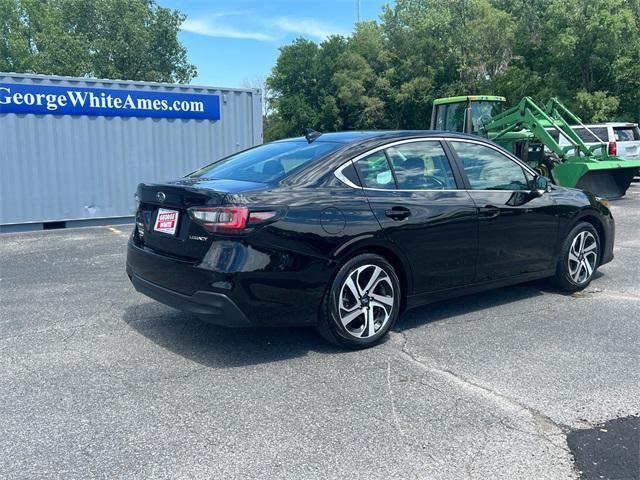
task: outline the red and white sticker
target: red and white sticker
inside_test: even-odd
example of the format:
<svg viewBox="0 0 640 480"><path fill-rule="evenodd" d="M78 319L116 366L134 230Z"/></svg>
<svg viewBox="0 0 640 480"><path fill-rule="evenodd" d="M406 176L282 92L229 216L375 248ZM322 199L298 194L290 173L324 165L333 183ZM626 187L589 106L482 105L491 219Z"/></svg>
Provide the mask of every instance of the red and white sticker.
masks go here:
<svg viewBox="0 0 640 480"><path fill-rule="evenodd" d="M160 208L158 212L155 224L154 230L160 232L167 234L174 235L176 231L179 211L177 211Z"/></svg>

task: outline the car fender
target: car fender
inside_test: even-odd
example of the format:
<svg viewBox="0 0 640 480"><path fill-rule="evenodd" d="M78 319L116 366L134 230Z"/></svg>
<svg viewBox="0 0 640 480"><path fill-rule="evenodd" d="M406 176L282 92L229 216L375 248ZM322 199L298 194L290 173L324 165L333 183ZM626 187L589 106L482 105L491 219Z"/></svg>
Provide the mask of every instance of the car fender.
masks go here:
<svg viewBox="0 0 640 480"><path fill-rule="evenodd" d="M361 253L374 253L384 257L398 270L402 270L396 272L401 281L401 285L405 291L404 294L410 294L413 290L412 272L411 263L405 253L393 243L389 241L383 232L376 232L359 235L350 239L336 248L331 254L329 258L329 262L334 269L333 276L336 273L340 266L354 256Z"/></svg>

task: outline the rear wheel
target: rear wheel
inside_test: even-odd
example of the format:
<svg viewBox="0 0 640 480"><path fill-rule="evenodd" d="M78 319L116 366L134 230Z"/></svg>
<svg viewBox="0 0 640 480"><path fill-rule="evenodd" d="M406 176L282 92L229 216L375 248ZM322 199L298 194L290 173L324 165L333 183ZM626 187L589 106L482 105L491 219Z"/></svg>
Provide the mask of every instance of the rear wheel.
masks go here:
<svg viewBox="0 0 640 480"><path fill-rule="evenodd" d="M589 285L599 264L600 258L600 241L599 236L595 228L590 224L585 222L581 222L572 229L563 243L562 247L561 256L557 268L556 274L553 280L554 284L565 290L575 292L583 289Z"/></svg>
<svg viewBox="0 0 640 480"><path fill-rule="evenodd" d="M382 339L397 320L400 304L400 286L395 270L383 257L372 254L362 254L351 259L342 266L327 291L321 308L318 329L321 335L331 342L343 347L356 349L369 347L376 344Z"/></svg>

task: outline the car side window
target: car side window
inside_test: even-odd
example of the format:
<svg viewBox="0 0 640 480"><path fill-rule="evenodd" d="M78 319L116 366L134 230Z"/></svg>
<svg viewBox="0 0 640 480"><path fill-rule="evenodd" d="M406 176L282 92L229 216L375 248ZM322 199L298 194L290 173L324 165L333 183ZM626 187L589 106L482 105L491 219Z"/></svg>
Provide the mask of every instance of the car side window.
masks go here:
<svg viewBox="0 0 640 480"><path fill-rule="evenodd" d="M395 173L399 189L410 190L452 190L457 188L452 168L442 146L439 141L426 141L422 142L412 142L388 148L386 152Z"/></svg>
<svg viewBox="0 0 640 480"><path fill-rule="evenodd" d="M474 143L451 141L452 146L456 152L468 177L472 190L530 190L529 180L523 168L507 156L489 147Z"/></svg>
<svg viewBox="0 0 640 480"><path fill-rule="evenodd" d="M356 163L362 181L365 187L371 188L390 189L396 189L396 184L388 161L384 152L380 150L360 159Z"/></svg>

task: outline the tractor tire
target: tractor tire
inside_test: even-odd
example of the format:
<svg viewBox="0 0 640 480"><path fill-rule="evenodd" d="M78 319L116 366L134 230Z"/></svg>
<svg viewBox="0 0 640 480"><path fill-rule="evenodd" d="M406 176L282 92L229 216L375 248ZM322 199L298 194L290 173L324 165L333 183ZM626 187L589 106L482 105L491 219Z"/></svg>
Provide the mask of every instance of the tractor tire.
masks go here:
<svg viewBox="0 0 640 480"><path fill-rule="evenodd" d="M558 157L554 156L545 156L541 162L540 162L536 168L536 171L542 175L550 179L554 183L556 183L553 177L553 170L556 166L560 164L561 162Z"/></svg>

